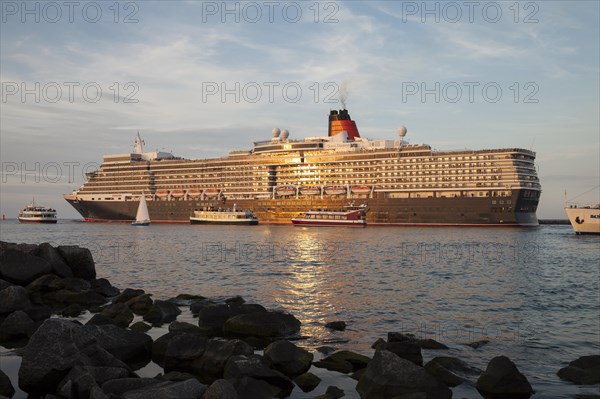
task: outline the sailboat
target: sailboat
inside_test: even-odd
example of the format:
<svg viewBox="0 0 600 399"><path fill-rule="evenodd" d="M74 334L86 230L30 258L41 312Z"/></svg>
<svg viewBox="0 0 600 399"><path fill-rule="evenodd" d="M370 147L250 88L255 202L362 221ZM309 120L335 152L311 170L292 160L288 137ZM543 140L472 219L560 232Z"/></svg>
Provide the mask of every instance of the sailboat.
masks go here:
<svg viewBox="0 0 600 399"><path fill-rule="evenodd" d="M131 224L134 226L146 226L150 225L150 219L146 199L144 194L141 194L140 200L136 216L136 220Z"/></svg>

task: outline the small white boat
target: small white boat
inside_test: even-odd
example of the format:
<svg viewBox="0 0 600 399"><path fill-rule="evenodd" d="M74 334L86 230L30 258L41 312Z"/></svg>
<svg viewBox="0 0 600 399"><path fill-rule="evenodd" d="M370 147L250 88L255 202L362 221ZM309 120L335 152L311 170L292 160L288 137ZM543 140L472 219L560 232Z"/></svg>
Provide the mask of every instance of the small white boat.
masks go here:
<svg viewBox="0 0 600 399"><path fill-rule="evenodd" d="M346 193L346 188L342 186L328 186L324 188L325 194L330 195L341 195Z"/></svg>
<svg viewBox="0 0 600 399"><path fill-rule="evenodd" d="M600 204L589 206L579 206L573 204L565 207L565 211L576 234L600 234Z"/></svg>
<svg viewBox="0 0 600 399"><path fill-rule="evenodd" d="M352 227L366 227L366 205L362 205L358 207L351 205L342 210L310 210L304 214L301 218L293 218L292 222L295 226L318 227L335 227L339 226Z"/></svg>
<svg viewBox="0 0 600 399"><path fill-rule="evenodd" d="M246 210L238 211L234 205L233 209L221 210L210 207L203 210L194 210L194 216L190 217L190 224L216 224L239 225L258 225L258 219L253 215L252 211Z"/></svg>
<svg viewBox="0 0 600 399"><path fill-rule="evenodd" d="M56 210L37 205L33 199L32 202L29 204L19 212L18 219L20 223L57 223L57 214Z"/></svg>
<svg viewBox="0 0 600 399"><path fill-rule="evenodd" d="M146 199L144 194L141 194L139 204L136 216L136 220L131 224L134 226L146 226L150 225L150 219Z"/></svg>
<svg viewBox="0 0 600 399"><path fill-rule="evenodd" d="M310 196L317 195L321 194L321 190L319 187L309 186L304 186L300 188L300 191L302 195Z"/></svg>
<svg viewBox="0 0 600 399"><path fill-rule="evenodd" d="M276 190L277 195L282 196L289 196L296 195L296 187L294 186L279 186L281 187L277 187Z"/></svg>

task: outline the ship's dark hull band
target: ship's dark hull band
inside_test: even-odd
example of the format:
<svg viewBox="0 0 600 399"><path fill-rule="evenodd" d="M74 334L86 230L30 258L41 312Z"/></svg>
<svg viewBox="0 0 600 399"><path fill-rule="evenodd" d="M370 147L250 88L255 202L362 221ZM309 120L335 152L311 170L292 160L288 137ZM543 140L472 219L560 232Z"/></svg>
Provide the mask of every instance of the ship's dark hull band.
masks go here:
<svg viewBox="0 0 600 399"><path fill-rule="evenodd" d="M236 204L239 209L250 209L262 224L291 224L291 219L299 217L310 209L340 210L351 202L368 205L367 223L372 226L538 226L535 210L538 199L523 198L519 191L514 191L511 197L419 198L357 198L353 199L339 198L320 199L316 198L249 200L240 199L223 202L217 204L213 201L186 200L170 201L148 201L148 208L153 223L189 223L189 219L197 208L208 206L220 206L226 208ZM112 221L122 221L129 222L134 221L138 203L134 201L97 201L67 200L87 221L107 222ZM505 205L499 206L501 200Z"/></svg>
<svg viewBox="0 0 600 399"><path fill-rule="evenodd" d="M57 220L23 220L19 219L20 224L21 223L34 224L56 224L57 222Z"/></svg>

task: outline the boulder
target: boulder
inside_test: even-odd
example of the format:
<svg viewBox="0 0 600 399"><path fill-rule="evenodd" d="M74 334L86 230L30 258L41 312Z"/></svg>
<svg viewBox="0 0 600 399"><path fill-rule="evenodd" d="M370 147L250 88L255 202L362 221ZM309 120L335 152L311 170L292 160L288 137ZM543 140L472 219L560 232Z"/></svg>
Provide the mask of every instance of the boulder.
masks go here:
<svg viewBox="0 0 600 399"><path fill-rule="evenodd" d="M57 249L62 256L72 272L74 277L78 277L87 280L91 280L96 278L96 273L94 259L89 249L76 246L58 246Z"/></svg>
<svg viewBox="0 0 600 399"><path fill-rule="evenodd" d="M325 325L325 327L330 329L333 330L340 331L344 331L346 328L346 323L343 321L330 321L332 322L327 322Z"/></svg>
<svg viewBox="0 0 600 399"><path fill-rule="evenodd" d="M487 340L483 339L483 340L476 341L468 343L466 345L474 349L477 349L489 343L491 341Z"/></svg>
<svg viewBox="0 0 600 399"><path fill-rule="evenodd" d="M249 377L258 380L264 381L271 385L279 388L284 392L289 394L294 387L294 383L287 377L283 374L270 368L262 356L251 354L253 355L239 355L230 357L224 369L224 378L230 380L239 380L245 377Z"/></svg>
<svg viewBox="0 0 600 399"><path fill-rule="evenodd" d="M0 325L0 342L10 341L11 340L30 337L34 332L37 326L35 322L23 311L18 310L7 316L5 320Z"/></svg>
<svg viewBox="0 0 600 399"><path fill-rule="evenodd" d="M218 379L209 386L202 399L238 399L238 395L235 389L232 384L228 381L224 379Z"/></svg>
<svg viewBox="0 0 600 399"><path fill-rule="evenodd" d="M0 291L8 287L8 286L15 285L7 281L0 278Z"/></svg>
<svg viewBox="0 0 600 399"><path fill-rule="evenodd" d="M435 340L429 338L425 339L421 339L417 338L414 334L407 333L407 334L396 332L388 332L388 343L396 342L414 344L423 349L449 349L447 346Z"/></svg>
<svg viewBox="0 0 600 399"><path fill-rule="evenodd" d="M143 388L150 386L155 385L161 382L160 380L152 378L133 378L123 378L115 379L104 382L101 386L103 392L107 395L114 397L121 397L125 392L137 390Z"/></svg>
<svg viewBox="0 0 600 399"><path fill-rule="evenodd" d="M114 324L122 328L127 328L134 318L134 316L132 312L126 304L122 303L118 303L114 304L111 304L103 308L102 309L99 314L113 321Z"/></svg>
<svg viewBox="0 0 600 399"><path fill-rule="evenodd" d="M329 386L326 390L325 394L317 396L315 399L338 399L344 397L345 395L344 391L334 386Z"/></svg>
<svg viewBox="0 0 600 399"><path fill-rule="evenodd" d="M41 243L38 248L38 254L37 256L47 261L51 265L53 273L62 278L74 277L72 270L67 264L62 256L59 251L48 243Z"/></svg>
<svg viewBox="0 0 600 399"><path fill-rule="evenodd" d="M463 361L454 357L436 357L425 364L425 369L431 374L439 380L445 383L447 386L454 387L461 384L466 381L474 381L476 376L479 376L483 371L469 366Z"/></svg>
<svg viewBox="0 0 600 399"><path fill-rule="evenodd" d="M52 313L52 309L48 306L44 305L32 305L22 309L33 321L37 322L45 320L51 317Z"/></svg>
<svg viewBox="0 0 600 399"><path fill-rule="evenodd" d="M152 326L148 325L148 324L141 321L139 321L134 323L129 327L131 331L146 332L152 329Z"/></svg>
<svg viewBox="0 0 600 399"><path fill-rule="evenodd" d="M116 326L108 324L109 325L87 325L83 327L83 330L95 337L98 345L126 364L139 366L147 364L151 358L153 341L151 337L144 333L123 329Z"/></svg>
<svg viewBox="0 0 600 399"><path fill-rule="evenodd" d="M207 342L204 354L200 358L195 360L192 364L195 373L207 377L207 379L217 379L222 377L225 366L230 357L238 355L244 355L248 356L254 353L253 348L246 343L240 340L221 341L221 340L212 339Z"/></svg>
<svg viewBox="0 0 600 399"><path fill-rule="evenodd" d="M6 314L11 313L18 310L22 310L30 306L30 302L28 294L25 288L17 285L12 285L0 291L0 314Z"/></svg>
<svg viewBox="0 0 600 399"><path fill-rule="evenodd" d="M197 300L192 302L190 305L190 310L194 316L197 316L202 309L207 306L214 305L214 302L204 299L200 299L202 300Z"/></svg>
<svg viewBox="0 0 600 399"><path fill-rule="evenodd" d="M238 295L239 296L232 297L225 299L225 303L229 305L241 305L245 303L246 302L244 298L242 297Z"/></svg>
<svg viewBox="0 0 600 399"><path fill-rule="evenodd" d="M296 377L294 381L303 392L309 392L315 389L320 383L321 379L313 373L308 372L297 377Z"/></svg>
<svg viewBox="0 0 600 399"><path fill-rule="evenodd" d="M249 377L245 377L241 379L233 381L234 386L236 389L239 399L272 399L281 393L280 389L269 384L265 381L261 380L257 380Z"/></svg>
<svg viewBox="0 0 600 399"><path fill-rule="evenodd" d="M78 292L82 292L87 291L91 289L91 285L89 281L79 278L75 277L71 277L69 278L65 278L64 280L65 286L64 288L68 290Z"/></svg>
<svg viewBox="0 0 600 399"><path fill-rule="evenodd" d="M65 304L78 304L84 307L89 308L95 306L99 306L104 304L107 302L105 297L97 293L92 290L84 291L80 292L64 289L58 291L53 294L53 297L56 303Z"/></svg>
<svg viewBox="0 0 600 399"><path fill-rule="evenodd" d="M205 297L198 295L184 294L180 294L173 298L169 298L167 301L172 303L176 305L177 306L189 306L194 302L207 299Z"/></svg>
<svg viewBox="0 0 600 399"><path fill-rule="evenodd" d="M207 344L207 338L196 334L191 334L182 332L184 333L176 333L168 343L166 347L165 354L163 360L163 366L166 372L173 371L194 372L193 362L204 354Z"/></svg>
<svg viewBox="0 0 600 399"><path fill-rule="evenodd" d="M80 366L74 366L69 372L62 381L58 385L57 393L61 396L67 398L89 398L92 387L99 387L92 373Z"/></svg>
<svg viewBox="0 0 600 399"><path fill-rule="evenodd" d="M320 361L314 363L315 366L321 368L325 368L329 370L336 371L343 373L350 373L365 368L371 360L369 357L345 350L343 351L336 352Z"/></svg>
<svg viewBox="0 0 600 399"><path fill-rule="evenodd" d="M0 278L18 285L25 286L39 277L52 271L52 267L49 262L44 259L26 253L16 249L6 249L2 255L2 262L0 262Z"/></svg>
<svg viewBox="0 0 600 399"><path fill-rule="evenodd" d="M15 390L8 376L0 369L0 396L6 396L4 397L12 398L15 393Z"/></svg>
<svg viewBox="0 0 600 399"><path fill-rule="evenodd" d="M228 304L214 304L203 306L198 312L198 325L205 335L212 336L222 336L224 332L224 326L226 321L231 318L238 315L260 312L266 312L266 309L262 305L254 304L236 304L232 305Z"/></svg>
<svg viewBox="0 0 600 399"><path fill-rule="evenodd" d="M385 350L389 351L404 359L411 361L417 365L422 366L423 362L423 358L421 353L421 349L416 343L406 342L401 342L394 341L388 342L385 346Z"/></svg>
<svg viewBox="0 0 600 399"><path fill-rule="evenodd" d="M76 317L80 315L85 309L81 306L78 304L72 304L64 308L59 312L61 316L68 317Z"/></svg>
<svg viewBox="0 0 600 399"><path fill-rule="evenodd" d="M561 379L567 380L579 385L587 385L600 383L600 355L592 355L588 356L584 356L579 358L574 361L570 362L568 366L559 370L557 374Z"/></svg>
<svg viewBox="0 0 600 399"><path fill-rule="evenodd" d="M126 365L98 345L95 337L86 331L79 325L63 319L47 319L33 335L24 349L21 366L19 370L19 385L22 390L32 395L41 395L48 393L56 392L58 385L75 365L82 366L105 367L122 369L128 373L129 369Z"/></svg>
<svg viewBox="0 0 600 399"><path fill-rule="evenodd" d="M397 397L403 397L414 394L425 399L443 399L452 397L452 391L446 386L428 373L421 367L386 350L376 351L373 358L369 363L356 388L362 399L370 399L374 398L383 399L387 399Z"/></svg>
<svg viewBox="0 0 600 399"><path fill-rule="evenodd" d="M270 366L288 376L296 376L305 373L310 369L313 358L312 353L298 347L286 340L278 340L266 347L264 351L264 358Z"/></svg>
<svg viewBox="0 0 600 399"><path fill-rule="evenodd" d="M520 373L516 366L510 359L505 356L499 356L492 359L488 364L486 369L477 381L476 388L484 397L489 396L496 398L506 398L525 399L530 397L534 392L526 377Z"/></svg>
<svg viewBox="0 0 600 399"><path fill-rule="evenodd" d="M104 278L94 279L90 280L92 290L106 297L114 297L119 295L120 291L116 287L112 286L108 280Z"/></svg>
<svg viewBox="0 0 600 399"><path fill-rule="evenodd" d="M380 338L378 338L371 346L372 349L379 350L384 350L387 343L384 339Z"/></svg>
<svg viewBox="0 0 600 399"><path fill-rule="evenodd" d="M66 283L64 279L55 274L51 273L39 277L32 282L27 285L26 288L29 293L42 293L53 292L66 288Z"/></svg>
<svg viewBox="0 0 600 399"><path fill-rule="evenodd" d="M105 316L103 316L99 314L95 314L91 319L87 321L86 326L89 325L105 325L109 324L111 325L115 325L114 321L111 319Z"/></svg>
<svg viewBox="0 0 600 399"><path fill-rule="evenodd" d="M151 295L146 294L142 294L128 300L126 303L129 308L137 315L145 315L152 309L153 301L150 296Z"/></svg>
<svg viewBox="0 0 600 399"><path fill-rule="evenodd" d="M196 334L201 335L202 331L199 327L190 323L184 322L174 321L170 323L168 328L169 332L183 332L192 334Z"/></svg>
<svg viewBox="0 0 600 399"><path fill-rule="evenodd" d="M37 256L39 249L37 244L29 244L23 243L19 244L2 241L0 241L0 256L2 256L6 250L10 249L25 253L33 256Z"/></svg>
<svg viewBox="0 0 600 399"><path fill-rule="evenodd" d="M120 294L119 294L113 298L112 303L125 303L134 298L140 295L145 294L144 290L138 289L125 288Z"/></svg>
<svg viewBox="0 0 600 399"><path fill-rule="evenodd" d="M202 384L195 379L187 379L189 380L175 382L169 381L162 381L157 384L150 385L126 392L122 395L122 399L146 399L150 398L171 399L200 399L206 390L206 386Z"/></svg>
<svg viewBox="0 0 600 399"><path fill-rule="evenodd" d="M223 331L226 336L243 336L266 337L284 337L299 334L301 322L292 315L287 313L272 311L265 312L257 312L237 315L228 319L223 326Z"/></svg>
<svg viewBox="0 0 600 399"><path fill-rule="evenodd" d="M175 320L180 313L181 315L181 310L174 304L166 301L156 300L153 304L151 308L143 317L144 320L150 323L154 326L159 326L165 323L169 323Z"/></svg>

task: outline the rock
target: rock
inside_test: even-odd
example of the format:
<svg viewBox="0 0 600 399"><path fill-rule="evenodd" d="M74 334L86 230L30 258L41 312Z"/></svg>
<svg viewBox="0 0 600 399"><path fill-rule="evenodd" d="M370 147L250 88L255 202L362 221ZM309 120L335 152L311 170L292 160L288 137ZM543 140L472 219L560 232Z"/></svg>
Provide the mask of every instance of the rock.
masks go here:
<svg viewBox="0 0 600 399"><path fill-rule="evenodd" d="M507 398L529 398L534 392L526 377L520 373L514 363L508 358L504 356L499 356L492 359L488 364L487 368L477 381L476 388L484 397L488 395L496 397Z"/></svg>
<svg viewBox="0 0 600 399"><path fill-rule="evenodd" d="M298 385L303 392L309 392L315 389L320 383L321 379L313 373L307 372L295 378L294 382Z"/></svg>
<svg viewBox="0 0 600 399"><path fill-rule="evenodd" d="M145 294L144 290L139 289L135 289L127 288L124 290L119 294L115 297L113 298L112 302L113 304L120 303L125 303L133 298L134 298L140 295Z"/></svg>
<svg viewBox="0 0 600 399"><path fill-rule="evenodd" d="M369 357L352 352L343 350L335 353L313 364L317 367L324 368L329 370L336 371L343 373L348 373L359 370L366 367L371 360Z"/></svg>
<svg viewBox="0 0 600 399"><path fill-rule="evenodd" d="M50 265L52 269L52 273L62 278L74 277L73 273L71 269L67 264L62 256L59 251L48 243L41 243L38 248L38 254L37 256L47 261Z"/></svg>
<svg viewBox="0 0 600 399"><path fill-rule="evenodd" d="M22 310L34 321L37 322L45 320L51 317L52 313L52 309L48 306L44 305L39 306L37 305L32 305Z"/></svg>
<svg viewBox="0 0 600 399"><path fill-rule="evenodd" d="M422 366L423 360L420 347L416 343L392 341L393 342L388 342L385 346L385 350L389 351L404 359L408 360L412 362L417 365Z"/></svg>
<svg viewBox="0 0 600 399"><path fill-rule="evenodd" d="M141 321L139 321L129 326L130 330L135 331L142 332L146 332L152 329L152 326Z"/></svg>
<svg viewBox="0 0 600 399"><path fill-rule="evenodd" d="M3 342L21 338L28 338L33 334L37 326L33 320L24 312L19 310L14 312L7 316L5 320L0 325L0 342Z"/></svg>
<svg viewBox="0 0 600 399"><path fill-rule="evenodd" d="M0 291L10 286L15 285L5 280L1 279L0 280Z"/></svg>
<svg viewBox="0 0 600 399"><path fill-rule="evenodd" d="M184 332L192 334L196 334L201 335L202 331L199 327L189 323L183 322L174 321L168 326L169 332Z"/></svg>
<svg viewBox="0 0 600 399"><path fill-rule="evenodd" d="M67 375L59 384L57 392L60 396L67 398L89 398L91 389L98 386L94 376L87 370L80 366L76 366L71 369Z"/></svg>
<svg viewBox="0 0 600 399"><path fill-rule="evenodd" d="M357 381L359 381L362 376L366 370L366 367L355 372L350 375L351 378Z"/></svg>
<svg viewBox="0 0 600 399"><path fill-rule="evenodd" d="M76 246L58 246L57 249L62 256L72 272L74 277L78 277L87 280L91 280L96 278L95 264L91 253L89 249Z"/></svg>
<svg viewBox="0 0 600 399"><path fill-rule="evenodd" d="M166 301L156 300L149 311L143 316L144 320L150 323L154 326L157 326L174 321L181 312L181 310L175 305L171 303Z"/></svg>
<svg viewBox="0 0 600 399"><path fill-rule="evenodd" d="M161 376L159 375L155 377L157 379L171 381L183 381L194 378L198 379L198 377L190 373L177 371L170 371Z"/></svg>
<svg viewBox="0 0 600 399"><path fill-rule="evenodd" d="M428 372L439 380L445 383L447 386L454 387L461 384L466 381L474 380L474 377L479 376L483 371L469 366L463 361L454 357L435 357L426 364L425 368Z"/></svg>
<svg viewBox="0 0 600 399"><path fill-rule="evenodd" d="M143 333L129 330L125 330L114 325L87 325L82 328L88 333L95 337L98 345L126 364L139 366L147 364L151 358L153 341L151 337Z"/></svg>
<svg viewBox="0 0 600 399"><path fill-rule="evenodd" d="M396 332L388 332L388 343L396 342L403 343L415 344L422 349L448 349L447 346L432 339L419 339L413 334L407 334Z"/></svg>
<svg viewBox="0 0 600 399"><path fill-rule="evenodd" d="M163 360L164 368L166 372L173 371L194 372L195 370L193 362L204 354L207 346L207 338L203 336L183 332L179 333L176 333L168 343L166 347L165 354Z"/></svg>
<svg viewBox="0 0 600 399"><path fill-rule="evenodd" d="M231 308L229 305L219 304L221 305L213 305L203 306L198 312L198 325L202 331L204 331L207 336L219 336L223 334L223 327L226 321L233 316Z"/></svg>
<svg viewBox="0 0 600 399"><path fill-rule="evenodd" d="M371 348L377 350L384 350L387 343L384 339L380 338L379 337L371 346Z"/></svg>
<svg viewBox="0 0 600 399"><path fill-rule="evenodd" d="M110 399L98 386L94 386L90 391L90 394L89 399Z"/></svg>
<svg viewBox="0 0 600 399"><path fill-rule="evenodd" d="M316 350L320 353L327 355L336 351L336 348L329 346L321 346L316 348Z"/></svg>
<svg viewBox="0 0 600 399"><path fill-rule="evenodd" d="M65 317L76 317L80 315L85 309L81 306L78 304L71 304L65 308L60 311L60 314Z"/></svg>
<svg viewBox="0 0 600 399"><path fill-rule="evenodd" d="M29 244L23 243L19 244L2 241L0 241L0 256L4 255L4 251L11 249L28 254L33 256L37 256L39 250L38 245L34 244Z"/></svg>
<svg viewBox="0 0 600 399"><path fill-rule="evenodd" d="M325 323L325 327L327 328L338 331L344 331L346 328L346 323L343 321L333 321Z"/></svg>
<svg viewBox="0 0 600 399"><path fill-rule="evenodd" d="M22 310L30 306L30 301L26 289L20 286L12 285L0 291L0 314L6 314L11 313L18 310Z"/></svg>
<svg viewBox="0 0 600 399"><path fill-rule="evenodd" d="M137 315L145 315L152 309L153 301L150 296L151 295L146 294L142 294L130 299L126 302L127 306Z"/></svg>
<svg viewBox="0 0 600 399"><path fill-rule="evenodd" d="M99 315L101 314L95 314L91 319L87 321L86 326L89 325L115 325L114 321L111 319L105 316Z"/></svg>
<svg viewBox="0 0 600 399"><path fill-rule="evenodd" d="M239 355L230 357L224 369L224 378L229 380L240 379L245 377L249 377L258 380L264 381L273 386L277 387L287 394L291 393L294 387L294 383L287 377L283 374L270 368L265 360L261 356L252 354L253 355Z"/></svg>
<svg viewBox="0 0 600 399"><path fill-rule="evenodd" d="M33 335L24 350L19 375L19 385L22 390L32 395L41 395L56 391L58 385L74 366L87 366L123 369L124 372L129 373L129 368L123 363L98 345L95 337L76 324L62 319L47 319Z"/></svg>
<svg viewBox="0 0 600 399"><path fill-rule="evenodd" d="M90 280L91 287L93 291L98 293L106 297L114 297L119 295L120 291L116 287L112 286L108 280L104 278L94 279Z"/></svg>
<svg viewBox="0 0 600 399"><path fill-rule="evenodd" d="M600 355L590 355L581 357L574 361L570 362L568 366L559 370L557 374L561 379L567 380L579 385L587 385L600 383Z"/></svg>
<svg viewBox="0 0 600 399"><path fill-rule="evenodd" d="M8 376L0 369L0 396L4 396L8 398L12 398L15 393L15 390Z"/></svg>
<svg viewBox="0 0 600 399"><path fill-rule="evenodd" d="M202 399L238 399L238 395L235 389L232 384L228 381L224 379L218 379L211 384L205 393Z"/></svg>
<svg viewBox="0 0 600 399"><path fill-rule="evenodd" d="M67 304L78 304L87 308L94 306L102 305L106 303L106 298L103 296L91 290L80 292L72 291L65 289L55 292L54 296L56 303Z"/></svg>
<svg viewBox="0 0 600 399"><path fill-rule="evenodd" d="M24 252L14 249L6 249L2 255L2 262L0 262L0 277L5 280L21 286L25 286L39 277L52 271L52 267L49 262L39 257L30 255Z"/></svg>
<svg viewBox="0 0 600 399"><path fill-rule="evenodd" d="M101 310L99 314L113 321L114 324L122 328L127 328L134 318L134 316L132 312L126 304L122 303L118 303L114 304L111 304L105 307Z"/></svg>
<svg viewBox="0 0 600 399"><path fill-rule="evenodd" d="M78 292L82 292L87 291L91 289L91 285L89 281L80 278L72 277L70 278L65 278L64 280L65 286L64 288L68 290Z"/></svg>
<svg viewBox="0 0 600 399"><path fill-rule="evenodd" d="M151 385L124 393L121 399L146 399L150 398L169 399L200 399L206 390L206 386L202 384L195 379L188 379L190 380L176 382L166 381L162 381L157 384Z"/></svg>
<svg viewBox="0 0 600 399"><path fill-rule="evenodd" d="M176 305L177 306L190 306L193 302L207 299L205 297L198 295L184 294L180 294L176 296L176 297L168 299L167 301L172 303Z"/></svg>
<svg viewBox="0 0 600 399"><path fill-rule="evenodd" d="M115 379L104 382L101 386L103 392L107 395L113 397L121 397L125 392L132 391L158 384L161 381L156 379L150 378L122 378L118 379Z"/></svg>
<svg viewBox="0 0 600 399"><path fill-rule="evenodd" d="M204 354L192 364L195 373L213 379L221 378L226 364L230 357L238 355L244 355L248 356L254 353L253 348L241 340L234 340L224 341L212 339L207 342Z"/></svg>
<svg viewBox="0 0 600 399"><path fill-rule="evenodd" d="M194 316L197 316L202 309L207 306L214 305L214 303L208 300L204 299L200 300L197 300L191 303L190 306L190 310Z"/></svg>
<svg viewBox="0 0 600 399"><path fill-rule="evenodd" d="M286 340L278 340L266 347L264 351L264 357L270 366L288 376L296 376L305 373L310 369L313 358L313 355L309 352L296 346L292 343Z"/></svg>
<svg viewBox="0 0 600 399"><path fill-rule="evenodd" d="M158 338L153 342L152 347L152 359L154 362L164 368L164 359L166 354L167 348L171 340L175 337L181 333L177 332L177 333L170 332L163 335Z"/></svg>
<svg viewBox="0 0 600 399"><path fill-rule="evenodd" d="M485 345L489 343L491 341L483 339L485 340L483 340L477 341L465 344L468 346L474 349L478 349L480 347Z"/></svg>
<svg viewBox="0 0 600 399"><path fill-rule="evenodd" d="M246 301L240 296L234 296L236 297L232 297L225 300L225 303L229 305L241 305L245 303Z"/></svg>
<svg viewBox="0 0 600 399"><path fill-rule="evenodd" d="M345 395L344 391L334 386L329 386L326 390L325 394L316 397L315 399L338 399L344 396L346 396Z"/></svg>
<svg viewBox="0 0 600 399"><path fill-rule="evenodd" d="M54 292L65 288L66 284L65 279L60 277L55 274L50 273L39 277L32 282L27 285L26 288L29 293L35 293Z"/></svg>
<svg viewBox="0 0 600 399"><path fill-rule="evenodd" d="M282 337L294 335L299 333L301 324L299 320L292 315L280 312L272 311L265 312L257 312L246 314L242 314L229 318L225 323L223 327L223 331L225 335L236 336L275 337Z"/></svg>
<svg viewBox="0 0 600 399"><path fill-rule="evenodd" d="M271 385L264 381L254 379L249 377L245 377L240 380L234 381L234 386L236 389L239 399L271 399L282 392L280 389Z"/></svg>
<svg viewBox="0 0 600 399"><path fill-rule="evenodd" d="M442 383L429 374L421 367L386 350L375 351L373 359L369 363L356 388L362 399L405 397L401 395L420 394L422 398L429 399L443 399L452 397L452 391Z"/></svg>

